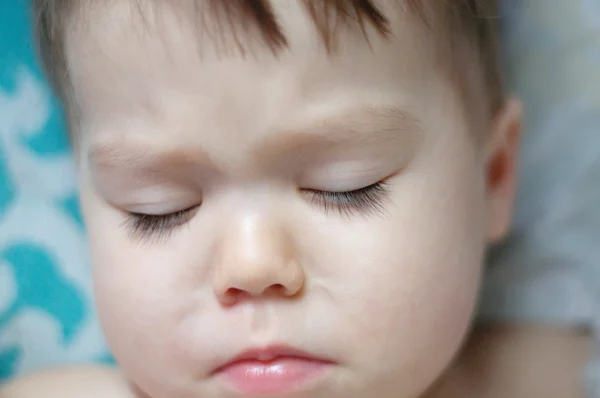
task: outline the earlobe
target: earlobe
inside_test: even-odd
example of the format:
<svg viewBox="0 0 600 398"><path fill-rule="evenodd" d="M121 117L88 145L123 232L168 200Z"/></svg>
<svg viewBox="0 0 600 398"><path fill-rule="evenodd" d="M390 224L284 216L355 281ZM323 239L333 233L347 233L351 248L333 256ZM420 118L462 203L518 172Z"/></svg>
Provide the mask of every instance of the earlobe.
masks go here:
<svg viewBox="0 0 600 398"><path fill-rule="evenodd" d="M487 190L487 231L489 243L495 243L503 239L508 232L512 219L513 204L516 192L517 170L517 162L522 120L522 104L517 98L509 98L495 116L490 128L490 133L486 148L486 159L485 166Z"/></svg>

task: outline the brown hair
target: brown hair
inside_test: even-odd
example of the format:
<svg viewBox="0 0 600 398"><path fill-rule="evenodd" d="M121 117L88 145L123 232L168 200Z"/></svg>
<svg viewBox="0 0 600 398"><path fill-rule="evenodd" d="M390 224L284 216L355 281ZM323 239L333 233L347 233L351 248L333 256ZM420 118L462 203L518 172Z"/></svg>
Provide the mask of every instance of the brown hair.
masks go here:
<svg viewBox="0 0 600 398"><path fill-rule="evenodd" d="M484 87L490 113L501 105L503 97L498 57L497 31L497 0L386 0L396 2L415 14L431 29L440 30L439 35L447 43L446 50L453 58L453 72L460 81L461 89L466 97L473 97L473 74L477 75L478 85ZM69 80L63 41L65 29L77 6L82 7L84 0L32 0L36 24L35 32L43 65L53 87L66 105L68 115ZM275 53L287 46L287 39L276 17L271 0L192 0L192 4L199 10L202 1L202 13L208 12L227 24L216 23L219 28L225 25L234 31L234 38L242 51L237 30L256 31L265 44ZM366 28L371 27L383 37L390 35L389 21L374 0L301 0L313 20L328 51L335 50L337 28L344 25L359 28L367 38ZM157 0L146 0L151 4ZM140 0L135 0L139 7Z"/></svg>

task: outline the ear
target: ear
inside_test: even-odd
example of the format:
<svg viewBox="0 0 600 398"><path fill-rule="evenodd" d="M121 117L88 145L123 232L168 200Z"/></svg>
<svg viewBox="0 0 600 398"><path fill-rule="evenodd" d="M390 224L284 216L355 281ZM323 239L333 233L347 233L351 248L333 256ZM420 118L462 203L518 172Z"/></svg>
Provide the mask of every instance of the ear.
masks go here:
<svg viewBox="0 0 600 398"><path fill-rule="evenodd" d="M516 193L517 171L517 162L522 120L522 104L515 98L510 98L496 114L490 126L490 132L486 147L486 156L485 163L487 190L487 236L489 243L493 244L503 239L509 230L512 219L513 205Z"/></svg>

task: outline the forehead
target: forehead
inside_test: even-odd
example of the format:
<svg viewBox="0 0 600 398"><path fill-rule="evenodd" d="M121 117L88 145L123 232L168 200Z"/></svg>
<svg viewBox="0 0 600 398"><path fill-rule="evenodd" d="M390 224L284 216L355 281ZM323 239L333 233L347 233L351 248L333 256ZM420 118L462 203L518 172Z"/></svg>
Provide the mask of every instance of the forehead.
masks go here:
<svg viewBox="0 0 600 398"><path fill-rule="evenodd" d="M119 9L120 13L111 17L125 16L135 12L145 23L156 22L156 17L164 12L174 12L182 19L192 23L198 30L199 36L208 36L212 39L221 40L225 38L233 38L232 42L242 51L241 44L249 44L248 41L262 41L274 50L287 45L286 29L280 25L280 17L290 10L293 14L302 6L305 15L310 17L328 49L334 48L341 29L359 31L366 36L368 30L375 30L384 35L389 33L389 12L400 10L414 14L423 22L434 22L431 18L437 15L437 22L441 21L439 13L448 6L431 7L430 0L356 0L350 1L328 0L238 0L229 3L219 0L175 0L167 2L157 2L146 0L112 0L108 5L112 10ZM76 2L72 0L63 0L61 6L55 8L47 18L51 18L53 24L63 26L75 20L86 24L90 22L89 15L100 14L107 10L107 2ZM435 24L427 23L430 27Z"/></svg>
<svg viewBox="0 0 600 398"><path fill-rule="evenodd" d="M168 30L170 24L193 31L200 50L213 50L222 55L234 53L245 54L254 50L262 44L274 51L289 44L289 35L297 29L295 22L311 22L313 31L310 37L319 36L329 52L335 48L340 39L361 37L368 42L375 36L385 36L391 33L390 25L399 20L400 14L406 22L408 15L421 22L421 27L434 25L443 19L433 20L433 9L442 9L446 7L430 7L426 0L364 0L348 1L326 0L237 0L233 2L224 2L220 0L175 0L168 2L157 2L145 0L113 0L109 2L92 2L78 7L68 1L62 12L71 17L59 24L66 25L67 36L72 36L73 31L99 33L104 36L129 27L140 35L144 35L153 29L168 28L159 34L168 35L173 32Z"/></svg>
<svg viewBox="0 0 600 398"><path fill-rule="evenodd" d="M285 131L300 125L308 115L316 119L343 114L343 108L376 107L427 108L430 104L430 88L438 85L450 92L452 84L440 66L432 39L420 20L392 2L381 9L389 20L390 34L386 39L371 29L365 37L360 30L341 31L338 49L330 54L301 1L274 2L274 10L286 35L287 47L275 55L265 44L248 39L244 42L243 51L236 45L234 32L225 30L216 38L214 29L199 29L189 12L198 10L159 5L141 10L130 0L114 0L87 10L86 17L67 31L66 50L70 77L78 107L88 129L123 131L123 126L150 134L154 131L177 130L195 134L201 129L212 129L212 139L224 131L231 132L267 131L275 125ZM202 24L211 25L210 13ZM143 119L145 125L131 127Z"/></svg>
<svg viewBox="0 0 600 398"><path fill-rule="evenodd" d="M413 60L432 60L430 48L431 35L418 20L396 1L383 2L377 6L389 22L390 38L384 38L373 24L348 25L344 28L332 30L331 35L339 47L329 60L324 60L328 49L323 44L322 31L314 28L315 23L303 1L274 1L273 12L285 36L286 48L280 53L275 53L254 34L252 27L230 28L223 25L223 19L228 19L201 7L209 7L210 1L143 2L127 0L114 0L79 10L83 15L67 28L66 51L69 74L77 87L79 74L93 70L95 75L101 74L122 73L135 68L138 74L157 73L161 68L174 70L188 66L195 67L200 63L207 65L216 63L229 64L242 62L248 65L259 65L266 73L291 61L305 66L319 59L329 62L334 66L341 67L344 59L355 62L359 56L391 51L401 56L407 65ZM372 64L376 64L378 59L369 57Z"/></svg>

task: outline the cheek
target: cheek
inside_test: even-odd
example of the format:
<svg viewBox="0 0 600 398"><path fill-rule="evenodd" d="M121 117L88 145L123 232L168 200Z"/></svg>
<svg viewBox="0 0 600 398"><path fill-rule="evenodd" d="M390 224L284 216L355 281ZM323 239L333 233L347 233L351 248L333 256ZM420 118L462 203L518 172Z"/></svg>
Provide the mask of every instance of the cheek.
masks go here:
<svg viewBox="0 0 600 398"><path fill-rule="evenodd" d="M158 243L138 242L129 237L121 215L82 189L82 203L90 241L96 302L103 329L112 351L128 375L134 376L137 370L147 365L143 362L151 359L154 368L158 368L166 374L170 374L178 367L167 347L166 342L181 320L181 309L189 305L190 295L189 277L186 273L191 267L185 267L190 262L175 240L167 251Z"/></svg>
<svg viewBox="0 0 600 398"><path fill-rule="evenodd" d="M330 295L337 298L345 325L341 328L360 353L354 353L364 367L377 375L388 375L391 381L400 374L411 375L416 382L412 386L426 385L442 371L458 348L470 323L477 296L485 246L483 235L485 221L482 217L484 197L477 164L473 158L458 159L447 155L429 163L426 168L416 168L392 182L393 195L388 212L379 219L366 220L355 229L342 228L329 236L317 235L317 241L330 243L320 249L326 254L322 264L335 264L321 281L323 289L330 289Z"/></svg>

